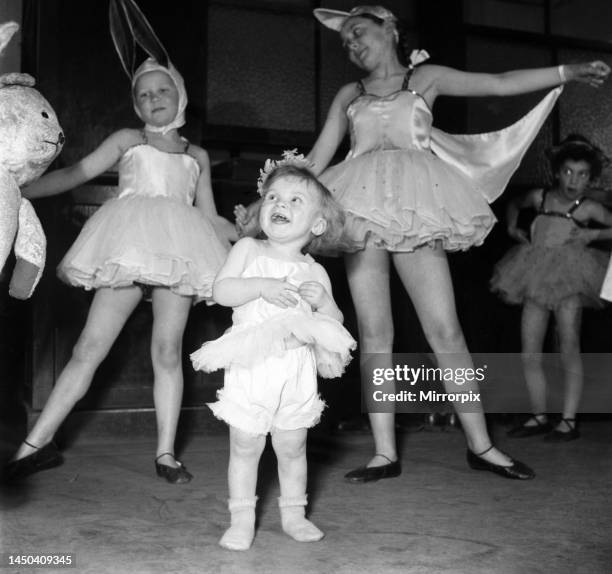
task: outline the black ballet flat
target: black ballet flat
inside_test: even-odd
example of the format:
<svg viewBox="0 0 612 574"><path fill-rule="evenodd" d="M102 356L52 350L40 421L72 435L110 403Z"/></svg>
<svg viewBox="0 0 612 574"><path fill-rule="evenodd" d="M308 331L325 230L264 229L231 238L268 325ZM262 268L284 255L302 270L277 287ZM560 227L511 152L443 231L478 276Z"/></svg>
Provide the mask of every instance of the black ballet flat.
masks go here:
<svg viewBox="0 0 612 574"><path fill-rule="evenodd" d="M376 454L390 461L389 463L381 466L371 467L363 466L351 471L344 476L346 480L353 483L361 483L380 480L381 479L397 477L401 474L401 466L399 460L391 461L387 456L380 454Z"/></svg>
<svg viewBox="0 0 612 574"><path fill-rule="evenodd" d="M513 438L524 438L549 433L552 429L552 425L548 422L541 422L537 417L546 414L544 413L538 413L532 415L526 422L532 419L534 419L537 424L533 426L527 426L524 423L513 428L507 432L507 436Z"/></svg>
<svg viewBox="0 0 612 574"><path fill-rule="evenodd" d="M166 481L172 484L183 484L188 483L193 479L193 475L189 473L183 463L176 459L173 453L163 453L155 459L155 465L157 476L166 479ZM172 456L178 465L178 467L173 467L159 463L158 459L166 455Z"/></svg>
<svg viewBox="0 0 612 574"><path fill-rule="evenodd" d="M493 448L492 444L488 449L478 454L473 453L470 449L467 449L467 461L469 466L475 470L486 470L498 474L503 477L511 479L526 480L535 478L535 472L529 467L522 462L511 459L512 464L509 466L498 465L487 461L481 458L481 457Z"/></svg>
<svg viewBox="0 0 612 574"><path fill-rule="evenodd" d="M64 461L63 457L53 441L41 447L38 447L26 441L23 441L29 446L36 449L34 452L20 459L9 462L3 469L3 481L7 483L12 483L17 482L34 473L61 465Z"/></svg>
<svg viewBox="0 0 612 574"><path fill-rule="evenodd" d="M548 442L568 442L580 438L580 432L577 430L576 425L575 418L570 419L562 418L561 422L565 424L569 430L565 432L554 429L544 437L544 440Z"/></svg>

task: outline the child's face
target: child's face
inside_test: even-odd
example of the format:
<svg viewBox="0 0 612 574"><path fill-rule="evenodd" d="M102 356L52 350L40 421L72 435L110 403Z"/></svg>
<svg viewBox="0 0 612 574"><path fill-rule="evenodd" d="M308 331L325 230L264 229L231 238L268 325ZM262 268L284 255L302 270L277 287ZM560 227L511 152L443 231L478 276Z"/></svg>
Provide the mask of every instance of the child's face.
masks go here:
<svg viewBox="0 0 612 574"><path fill-rule="evenodd" d="M569 199L576 199L583 194L590 180L591 172L590 164L583 160L576 161L569 159L564 161L560 168L558 173L559 189L562 195Z"/></svg>
<svg viewBox="0 0 612 574"><path fill-rule="evenodd" d="M178 91L173 81L168 74L161 71L152 71L144 74L138 78L134 87L134 100L137 107L144 122L148 124L161 127L169 124L175 119L178 112L178 106L179 96Z"/></svg>
<svg viewBox="0 0 612 574"><path fill-rule="evenodd" d="M312 184L294 177L282 177L273 182L264 196L260 211L260 225L269 240L285 243L295 241L301 248L307 244L313 235L320 235L326 230L326 222L321 215L321 202L318 191Z"/></svg>
<svg viewBox="0 0 612 574"><path fill-rule="evenodd" d="M340 33L343 46L347 51L348 58L354 64L362 69L368 71L372 69L381 57L390 41L390 37L389 32L386 27L366 18L355 16L347 20L343 26Z"/></svg>

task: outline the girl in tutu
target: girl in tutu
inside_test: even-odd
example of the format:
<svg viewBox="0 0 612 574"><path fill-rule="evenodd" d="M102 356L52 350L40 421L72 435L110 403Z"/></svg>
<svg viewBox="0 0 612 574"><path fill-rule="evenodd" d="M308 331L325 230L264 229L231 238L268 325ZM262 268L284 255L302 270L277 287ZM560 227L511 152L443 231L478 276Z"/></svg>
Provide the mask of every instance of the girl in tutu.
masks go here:
<svg viewBox="0 0 612 574"><path fill-rule="evenodd" d="M600 176L605 158L601 151L580 135L572 134L550 151L549 158L555 185L549 189L535 189L509 203L507 225L509 235L520 242L496 266L490 287L510 304L522 304L522 346L525 376L534 414L525 422L508 433L512 437L525 437L547 433L545 439L553 441L569 441L579 437L575 417L579 405L583 382L580 348L580 327L583 306L601 307L600 291L605 273L607 258L603 251L588 247L590 240L612 238L612 230L585 229L591 221L607 227L612 226L612 214L599 203L584 196L588 183ZM560 346L560 355L566 378L562 419L553 430L546 413L546 381L541 363L541 355L551 312L555 317ZM538 210L532 226L530 239L517 225L519 211L526 208Z"/></svg>
<svg viewBox="0 0 612 574"><path fill-rule="evenodd" d="M235 244L214 283L213 293L216 303L234 307L232 328L218 340L206 343L191 356L195 368L206 371L226 368L224 387L218 394L218 401L209 405L215 415L230 424L229 499L231 525L220 541L220 546L235 550L247 550L251 545L254 535L257 470L268 432L277 457L280 488L279 504L283 530L298 542L321 540L323 533L305 518L306 492L306 430L318 423L324 404L317 392L317 369L323 377L337 377L342 373L356 343L341 324L343 317L332 297L331 285L324 268L303 252L334 243L342 227L342 215L327 189L312 175L303 159L286 154L285 161L267 163L260 179L259 191L263 197L259 218L266 240L243 238Z"/></svg>
<svg viewBox="0 0 612 574"><path fill-rule="evenodd" d="M183 334L191 305L212 299L212 282L226 257L234 225L217 215L211 189L209 159L206 152L180 136L177 129L183 125L187 98L183 80L160 47L158 59L148 58L135 72L123 64L130 77L134 109L144 124L143 129L122 129L109 136L97 149L74 165L48 174L23 191L24 197L35 198L54 195L81 185L119 163L119 196L102 206L91 218L59 265L58 276L71 285L96 290L85 326L73 350L72 357L60 375L40 417L6 469L9 481L60 463L63 459L51 440L59 426L88 389L96 369L107 354L130 314L145 295L152 302L153 320L151 351L154 374L154 401L157 415L158 437L155 465L157 474L171 483L187 483L193 477L174 456L174 444L182 397L183 381L181 352Z"/></svg>
<svg viewBox="0 0 612 574"><path fill-rule="evenodd" d="M607 76L610 68L602 62L507 72L503 74L473 74L435 65L419 65L429 57L424 51L414 51L406 59L397 18L383 6L357 6L349 12L316 8L315 17L325 26L339 33L349 60L367 73L364 79L341 87L331 106L324 128L309 156L322 180L346 212L346 226L340 249L344 251L349 284L358 319L361 352L390 354L393 348L393 328L390 297L390 262L394 265L420 319L424 332L441 368L470 368L471 360L456 314L452 284L445 251L465 249L481 244L496 220L487 204L500 194L551 108L561 88L554 90L534 109L515 124L499 132L469 136L452 136L432 127L432 109L437 96L460 96L513 95L557 86L571 80L599 85ZM492 446L482 411L458 414L467 439L467 457L471 468L491 471L509 478L533 478L533 471ZM369 413L376 453L365 465L347 474L348 481L361 482L397 476L401 471L396 445L393 413ZM346 160L324 172L348 129L352 147ZM249 227L250 210L237 210L242 226ZM364 387L370 384L368 373L362 373ZM458 387L450 380L445 383L450 392ZM460 388L468 393L468 384Z"/></svg>

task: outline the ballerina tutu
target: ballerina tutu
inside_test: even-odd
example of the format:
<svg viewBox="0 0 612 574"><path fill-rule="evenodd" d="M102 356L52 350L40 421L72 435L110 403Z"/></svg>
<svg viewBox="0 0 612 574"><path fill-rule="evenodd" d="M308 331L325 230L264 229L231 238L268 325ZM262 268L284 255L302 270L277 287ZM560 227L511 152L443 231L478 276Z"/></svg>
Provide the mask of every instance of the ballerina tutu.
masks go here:
<svg viewBox="0 0 612 574"><path fill-rule="evenodd" d="M179 295L194 296L198 301L211 297L212 283L216 273L226 258L227 250L216 235L211 223L194 207L166 197L129 196L112 200L105 204L89 219L75 242L59 265L58 274L63 280L72 285L92 289L103 287L122 287L140 283L156 286L166 286Z"/></svg>
<svg viewBox="0 0 612 574"><path fill-rule="evenodd" d="M395 149L370 152L345 161L327 170L320 179L330 189L345 211L346 221L340 251L357 251L369 245L394 251L412 251L418 246L440 240L447 251L462 250L482 243L496 221L495 217L484 197L474 189L474 183L466 176L428 151Z"/></svg>
<svg viewBox="0 0 612 574"><path fill-rule="evenodd" d="M317 313L308 314L299 310L290 310L279 314L263 323L241 323L231 328L220 338L203 344L201 348L190 356L195 369L209 372L233 366L252 367L264 361L270 356L281 356L299 344L313 347L318 373L325 378L333 378L341 376L351 359L351 352L356 346L354 339L339 322L327 316ZM298 341L292 343L292 337Z"/></svg>
<svg viewBox="0 0 612 574"><path fill-rule="evenodd" d="M605 253L597 249L585 247L584 243L570 240L561 245L551 246L527 244L516 246L509 251L497 265L491 283L492 290L496 292L507 302L513 304L521 304L530 299L549 309L553 309L569 297L579 295L583 306L591 307L601 307L603 303L599 296L606 269L607 257Z"/></svg>

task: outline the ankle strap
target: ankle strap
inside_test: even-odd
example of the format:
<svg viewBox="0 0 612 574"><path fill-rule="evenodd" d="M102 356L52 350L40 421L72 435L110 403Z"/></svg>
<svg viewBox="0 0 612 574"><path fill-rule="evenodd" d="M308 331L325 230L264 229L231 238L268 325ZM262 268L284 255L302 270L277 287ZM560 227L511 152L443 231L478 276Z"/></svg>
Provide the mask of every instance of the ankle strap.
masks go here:
<svg viewBox="0 0 612 574"><path fill-rule="evenodd" d="M494 445L492 443L488 448L483 451L479 453L475 453L474 452L475 456L480 457L490 451L494 448Z"/></svg>
<svg viewBox="0 0 612 574"><path fill-rule="evenodd" d="M383 454L379 453L375 453L374 457L375 456L378 456L383 458L385 459L391 464L397 461L392 461L390 458Z"/></svg>
<svg viewBox="0 0 612 574"><path fill-rule="evenodd" d="M173 452L164 452L156 457L155 460L156 462L162 457L167 455L172 457L174 460L178 462Z"/></svg>
<svg viewBox="0 0 612 574"><path fill-rule="evenodd" d="M31 443L25 439L24 438L23 443L30 447L35 449L38 450L40 449L40 447L35 445Z"/></svg>

